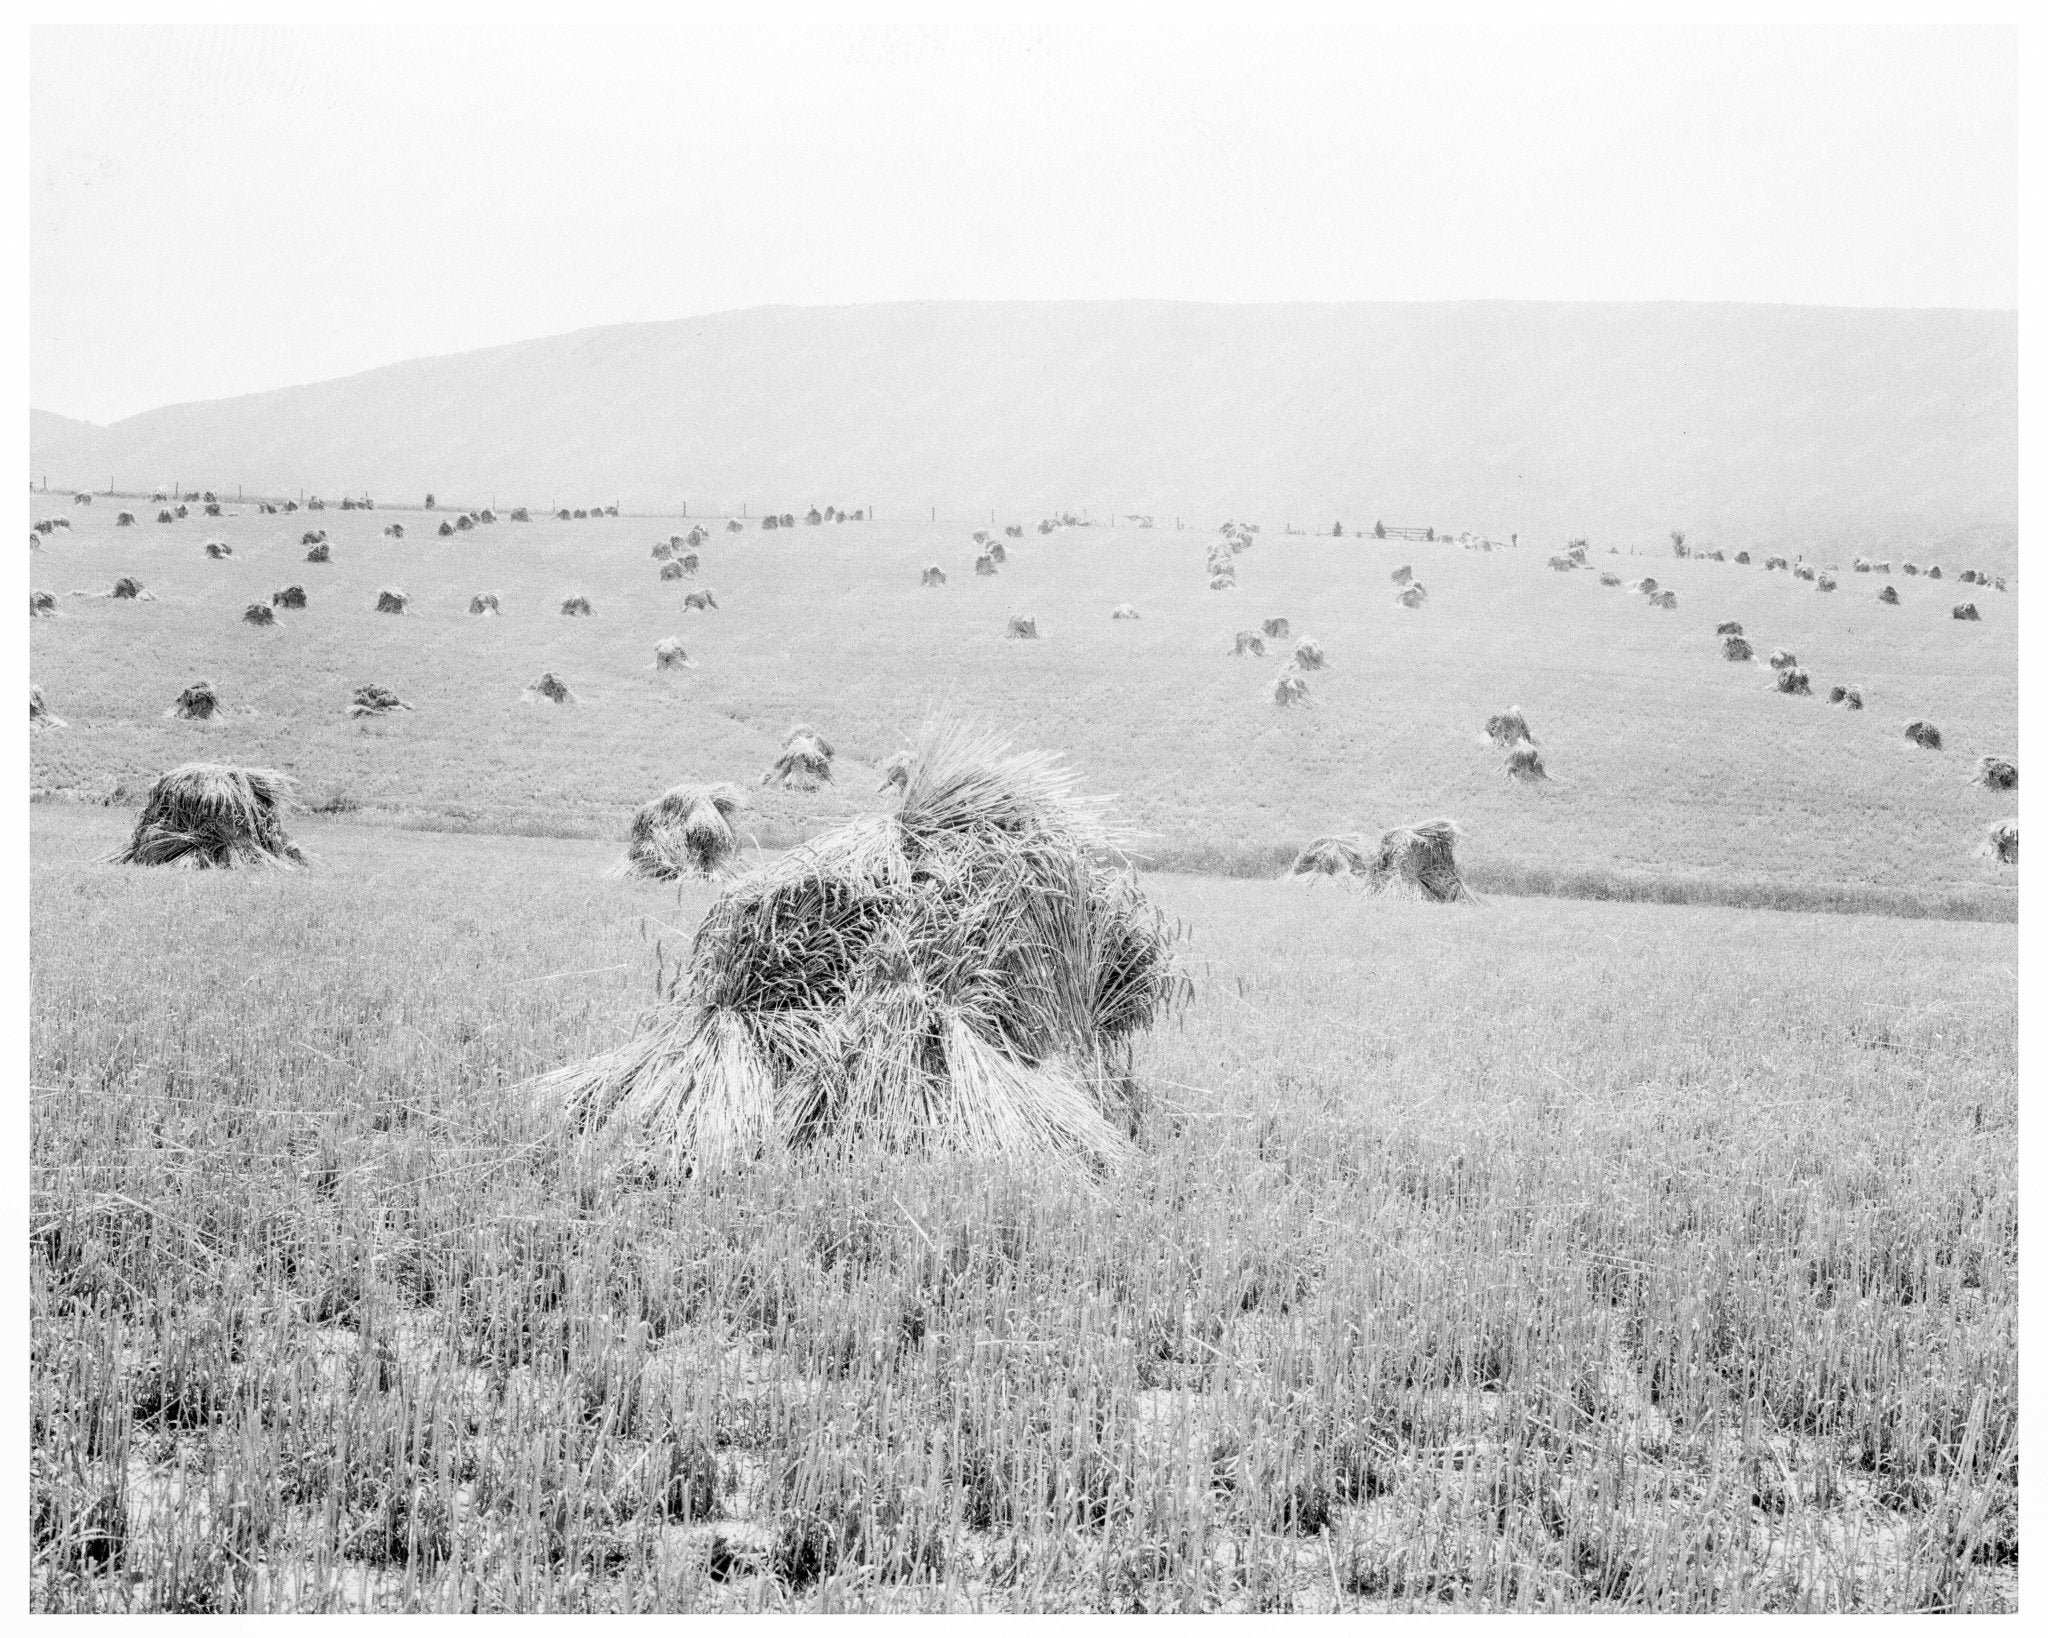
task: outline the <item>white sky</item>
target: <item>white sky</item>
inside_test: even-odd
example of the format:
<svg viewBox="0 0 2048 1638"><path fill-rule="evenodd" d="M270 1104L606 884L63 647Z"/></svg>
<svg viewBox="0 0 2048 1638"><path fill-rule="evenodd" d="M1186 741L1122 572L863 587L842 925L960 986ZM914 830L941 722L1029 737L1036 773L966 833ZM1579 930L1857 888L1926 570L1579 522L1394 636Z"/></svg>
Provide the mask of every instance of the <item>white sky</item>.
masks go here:
<svg viewBox="0 0 2048 1638"><path fill-rule="evenodd" d="M2017 34L2008 28L1227 30L891 29L709 30L38 28L31 49L31 402L101 422L169 402L229 395L589 326L777 303L1150 297L1196 300L1659 299L2014 308L2017 304Z"/></svg>

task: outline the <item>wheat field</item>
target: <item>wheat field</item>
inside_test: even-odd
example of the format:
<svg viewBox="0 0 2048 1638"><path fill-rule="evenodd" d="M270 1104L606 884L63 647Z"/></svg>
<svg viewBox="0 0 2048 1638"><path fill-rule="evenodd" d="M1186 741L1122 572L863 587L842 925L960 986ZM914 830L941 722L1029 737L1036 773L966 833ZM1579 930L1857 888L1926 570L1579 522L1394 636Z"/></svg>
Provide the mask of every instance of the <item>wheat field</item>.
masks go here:
<svg viewBox="0 0 2048 1638"><path fill-rule="evenodd" d="M2013 754L2017 732L2017 594L1956 583L1963 566L2010 574L2010 561L1948 561L1944 581L1840 572L1833 594L1784 572L1672 555L1666 541L1592 542L1590 569L1559 575L1544 565L1557 542L1489 553L1408 541L1294 533L1269 518L1227 592L1210 592L1203 564L1218 522L1025 529L992 579L974 575L973 524L889 521L729 533L713 518L696 577L663 582L651 546L691 526L675 518L506 521L441 538L436 515L390 510L259 515L249 503L159 526L150 502L36 497L74 520L31 553L32 585L57 593L58 615L32 622L33 674L68 727L31 741L31 786L51 795L129 800L162 767L199 757L283 768L314 804L383 824L588 837L615 836L632 808L679 778L758 780L792 720L817 722L842 750L838 787L810 797L763 792L752 833L773 847L872 805L873 772L935 705L1072 757L1142 830L1154 865L1210 874L1275 875L1311 836L1453 815L1466 826L1466 864L1481 889L2001 918L2013 915L2012 873L1979 855L1984 828L2013 804L1967 783L1976 756ZM1511 703L1526 710L1554 781L1535 788L1507 781L1480 725ZM1742 622L1760 657L1788 647L1815 678L1814 699L1776 695L1767 667L1723 661L1715 625ZM1305 634L1327 651L1306 707L1277 710L1269 693L1293 640ZM177 690L202 677L219 686L225 715L205 724L161 719ZM368 682L395 689L415 710L365 724L344 714L352 690ZM1233 633L1278 615L1293 629L1263 660L1228 657ZM241 623L243 608L295 583L310 603L261 629ZM545 670L570 683L577 706L533 706L522 693ZM1419 610L1396 607L1389 573L1405 562L1431 593ZM1597 576L1654 577L1679 598L1670 611ZM1945 749L1923 752L1901 737L1911 717L1939 724ZM696 668L655 671L654 645L673 634ZM1830 683L1861 685L1861 714L1822 704ZM98 597L121 575L138 577L154 602ZM307 564L301 534L326 529L333 560ZM1036 618L1038 641L1005 639L1011 614ZM387 585L411 599L403 616L373 612ZM501 619L465 612L482 591L500 596ZM708 585L719 608L686 610L685 595ZM592 601L589 619L558 613L573 595ZM1875 600L1885 579L1901 588L1896 609ZM228 560L203 555L210 537L233 545ZM1982 621L1949 618L1967 597ZM918 584L935 562L949 583Z"/></svg>
<svg viewBox="0 0 2048 1638"><path fill-rule="evenodd" d="M307 816L293 828L315 862L297 875L118 870L101 862L126 832L122 812L49 804L32 810L31 1599L37 1609L2001 1610L2017 1599L2016 943L2011 925L1506 898L1460 908L1361 899L1341 885L1151 876L1148 888L1187 928L1193 1005L1142 1045L1140 1160L1097 1184L1013 1173L962 1157L866 1154L843 1166L790 1158L680 1189L620 1153L574 1141L512 1089L623 1037L675 964L711 894L606 879L616 842L436 833Z"/></svg>

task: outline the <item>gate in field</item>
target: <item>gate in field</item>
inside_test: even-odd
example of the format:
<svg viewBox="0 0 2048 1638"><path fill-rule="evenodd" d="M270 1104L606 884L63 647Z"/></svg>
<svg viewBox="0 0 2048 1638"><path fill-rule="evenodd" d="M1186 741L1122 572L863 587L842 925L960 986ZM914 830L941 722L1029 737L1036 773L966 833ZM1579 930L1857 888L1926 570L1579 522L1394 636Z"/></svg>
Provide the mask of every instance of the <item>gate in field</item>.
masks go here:
<svg viewBox="0 0 2048 1638"><path fill-rule="evenodd" d="M1437 537L1433 527L1421 527L1376 525L1374 534L1383 538L1418 541L1434 541Z"/></svg>

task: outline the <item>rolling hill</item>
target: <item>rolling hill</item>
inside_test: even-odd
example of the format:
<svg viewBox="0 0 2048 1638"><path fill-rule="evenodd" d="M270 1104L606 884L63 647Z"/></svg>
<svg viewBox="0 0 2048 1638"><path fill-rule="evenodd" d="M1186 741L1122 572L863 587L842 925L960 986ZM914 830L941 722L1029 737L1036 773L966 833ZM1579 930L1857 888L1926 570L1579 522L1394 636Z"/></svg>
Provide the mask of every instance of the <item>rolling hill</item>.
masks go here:
<svg viewBox="0 0 2048 1638"><path fill-rule="evenodd" d="M1373 520L1648 545L1678 526L1700 541L1842 549L1936 544L2010 562L2017 510L2016 314L1727 305L1482 303L1225 306L1136 301L1095 303L920 303L838 308L775 307L584 331L227 400L162 407L103 428L40 413L32 418L32 469L55 485L194 486L509 504L619 504L633 511L875 507L885 519L1145 513L1212 525L1227 515L1355 527Z"/></svg>

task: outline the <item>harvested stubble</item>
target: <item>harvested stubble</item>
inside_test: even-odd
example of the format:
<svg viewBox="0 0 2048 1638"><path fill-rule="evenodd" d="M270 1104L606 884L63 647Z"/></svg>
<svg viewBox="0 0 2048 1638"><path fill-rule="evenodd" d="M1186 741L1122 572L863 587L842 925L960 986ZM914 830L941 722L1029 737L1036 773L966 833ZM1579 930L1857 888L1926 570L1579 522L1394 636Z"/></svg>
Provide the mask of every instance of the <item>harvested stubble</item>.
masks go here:
<svg viewBox="0 0 2048 1638"><path fill-rule="evenodd" d="M1124 603L1115 606L1111 612L1111 620L1137 620L1141 618L1139 611L1131 604Z"/></svg>
<svg viewBox="0 0 2048 1638"><path fill-rule="evenodd" d="M1272 692L1275 705L1286 707L1299 703L1308 703L1310 691L1307 678L1290 665L1276 677Z"/></svg>
<svg viewBox="0 0 2048 1638"><path fill-rule="evenodd" d="M1231 653L1233 658L1248 654L1263 657L1266 651L1264 641L1260 633L1249 629L1236 632Z"/></svg>
<svg viewBox="0 0 2048 1638"><path fill-rule="evenodd" d="M636 811L630 825L626 857L616 873L656 880L673 880L690 876L709 877L727 867L739 848L730 819L747 805L743 792L729 783L706 785L679 784Z"/></svg>
<svg viewBox="0 0 2048 1638"><path fill-rule="evenodd" d="M973 568L976 576L989 577L996 575L997 571L994 561L988 554L982 554L975 559Z"/></svg>
<svg viewBox="0 0 2048 1638"><path fill-rule="evenodd" d="M286 836L281 819L292 806L290 780L272 771L202 763L179 766L161 775L152 783L131 840L112 860L117 863L202 869L242 867L293 868L306 862L302 851Z"/></svg>
<svg viewBox="0 0 2048 1638"><path fill-rule="evenodd" d="M1717 625L1715 635L1720 636L1732 635L1739 636L1743 634L1743 627L1741 623L1736 621L1723 621Z"/></svg>
<svg viewBox="0 0 2048 1638"><path fill-rule="evenodd" d="M931 564L921 571L920 584L926 587L944 586L948 578L944 570L936 564Z"/></svg>
<svg viewBox="0 0 2048 1638"><path fill-rule="evenodd" d="M163 714L167 719L208 720L220 710L217 694L211 682L200 681L187 686Z"/></svg>
<svg viewBox="0 0 2048 1638"><path fill-rule="evenodd" d="M347 714L352 717L378 716L399 710L411 711L413 707L390 690L376 684L366 684L355 689Z"/></svg>
<svg viewBox="0 0 2048 1638"><path fill-rule="evenodd" d="M54 617L57 612L57 602L53 593L41 590L33 590L28 594L31 617Z"/></svg>
<svg viewBox="0 0 2048 1638"><path fill-rule="evenodd" d="M1412 565L1404 564L1391 571L1390 579L1396 586L1404 586L1410 583L1413 578Z"/></svg>
<svg viewBox="0 0 2048 1638"><path fill-rule="evenodd" d="M1013 615L1007 620L1006 636L1013 639L1037 639L1039 635L1035 617L1029 616Z"/></svg>
<svg viewBox="0 0 2048 1638"><path fill-rule="evenodd" d="M1832 705L1839 705L1848 710L1863 710L1864 704L1862 692L1859 685L1832 685L1829 690L1827 702Z"/></svg>
<svg viewBox="0 0 2048 1638"><path fill-rule="evenodd" d="M1416 609L1422 607L1428 595L1425 587L1417 581L1405 587L1396 596L1395 600L1400 606L1411 609Z"/></svg>
<svg viewBox="0 0 2048 1638"><path fill-rule="evenodd" d="M695 662L690 660L679 638L672 636L658 642L655 649L655 669L660 670L665 669L694 668Z"/></svg>
<svg viewBox="0 0 2048 1638"><path fill-rule="evenodd" d="M1881 588L1877 600L1882 604L1897 606L1900 600L1896 588L1888 584Z"/></svg>
<svg viewBox="0 0 2048 1638"><path fill-rule="evenodd" d="M1138 1095L1131 1077L1133 1038L1184 997L1167 926L1125 873L1102 860L1114 837L1051 757L1017 753L966 728L944 723L921 734L898 811L861 817L744 878L721 895L695 934L682 995L659 1008L626 1047L544 1078L537 1090L583 1127L602 1127L673 1173L716 1174L773 1151L871 1142L902 1149L957 1148L996 1157L1104 1166L1125 1158Z"/></svg>
<svg viewBox="0 0 2048 1638"><path fill-rule="evenodd" d="M1462 879L1455 861L1454 844L1463 831L1454 821L1440 817L1412 827L1398 827L1382 834L1376 853L1367 864L1365 890L1371 894L1436 902L1473 902L1475 897Z"/></svg>
<svg viewBox="0 0 2048 1638"><path fill-rule="evenodd" d="M271 601L273 605L290 610L304 610L308 604L307 594L302 586L294 584L282 588L272 593Z"/></svg>
<svg viewBox="0 0 2048 1638"><path fill-rule="evenodd" d="M1304 673L1324 669L1327 663L1324 649L1314 638L1305 635L1295 643L1292 653L1292 664Z"/></svg>
<svg viewBox="0 0 2048 1638"><path fill-rule="evenodd" d="M1291 627L1287 617L1271 617L1262 622L1261 631L1264 636L1278 640L1284 640L1290 635Z"/></svg>
<svg viewBox="0 0 2048 1638"><path fill-rule="evenodd" d="M63 727L66 723L48 710L43 693L38 685L32 682L29 686L30 723L35 726L52 727Z"/></svg>
<svg viewBox="0 0 2048 1638"><path fill-rule="evenodd" d="M1298 853L1288 870L1292 876L1340 876L1363 875L1369 870L1372 860L1365 837L1355 834L1319 836Z"/></svg>
<svg viewBox="0 0 2048 1638"><path fill-rule="evenodd" d="M1966 602L1956 605L1952 610L1952 618L1961 621L1977 621L1981 618L1974 602Z"/></svg>
<svg viewBox="0 0 2048 1638"><path fill-rule="evenodd" d="M305 561L312 563L325 563L330 561L331 555L330 546L324 541L313 546L307 551Z"/></svg>
<svg viewBox="0 0 2048 1638"><path fill-rule="evenodd" d="M1522 742L1510 748L1502 770L1507 777L1528 782L1548 781L1549 776L1544 766L1539 752L1533 744Z"/></svg>
<svg viewBox="0 0 2048 1638"><path fill-rule="evenodd" d="M225 542L215 540L206 542L204 546L205 555L212 560L220 560L233 556L232 548Z"/></svg>
<svg viewBox="0 0 2048 1638"><path fill-rule="evenodd" d="M672 560L664 563L659 572L659 579L664 582L681 580L688 577L690 573L681 562Z"/></svg>
<svg viewBox="0 0 2048 1638"><path fill-rule="evenodd" d="M1930 722L1916 718L1904 727L1904 737L1919 747L1939 751L1942 747L1942 737L1938 728Z"/></svg>
<svg viewBox="0 0 2048 1638"><path fill-rule="evenodd" d="M701 588L686 594L683 605L686 610L709 611L719 608L714 592L709 588Z"/></svg>
<svg viewBox="0 0 2048 1638"><path fill-rule="evenodd" d="M562 615L571 617L591 615L594 611L589 599L580 595L570 597L562 602L560 611Z"/></svg>
<svg viewBox="0 0 2048 1638"><path fill-rule="evenodd" d="M1987 755L1979 758L1972 783L1988 788L2003 790L2016 790L2018 786L2017 766L2015 760Z"/></svg>
<svg viewBox="0 0 2048 1638"><path fill-rule="evenodd" d="M1998 862L2017 867L2018 825L2016 817L1995 822L1987 829L1985 851Z"/></svg>
<svg viewBox="0 0 2048 1638"><path fill-rule="evenodd" d="M377 612L392 614L403 614L409 598L401 591L390 588L380 589L375 607Z"/></svg>
<svg viewBox="0 0 2048 1638"><path fill-rule="evenodd" d="M1778 692L1789 695L1811 695L1811 680L1808 672L1795 664L1786 666L1775 671L1774 687Z"/></svg>
<svg viewBox="0 0 2048 1638"><path fill-rule="evenodd" d="M467 611L474 616L496 616L500 614L500 604L496 594L487 592L475 594L472 598Z"/></svg>
<svg viewBox="0 0 2048 1638"><path fill-rule="evenodd" d="M241 619L246 623L259 626L275 625L275 612L269 603L250 603L245 609Z"/></svg>
<svg viewBox="0 0 2048 1638"><path fill-rule="evenodd" d="M529 703L544 699L559 705L575 702L575 697L564 681L550 671L544 671L539 678L524 691L523 696Z"/></svg>

